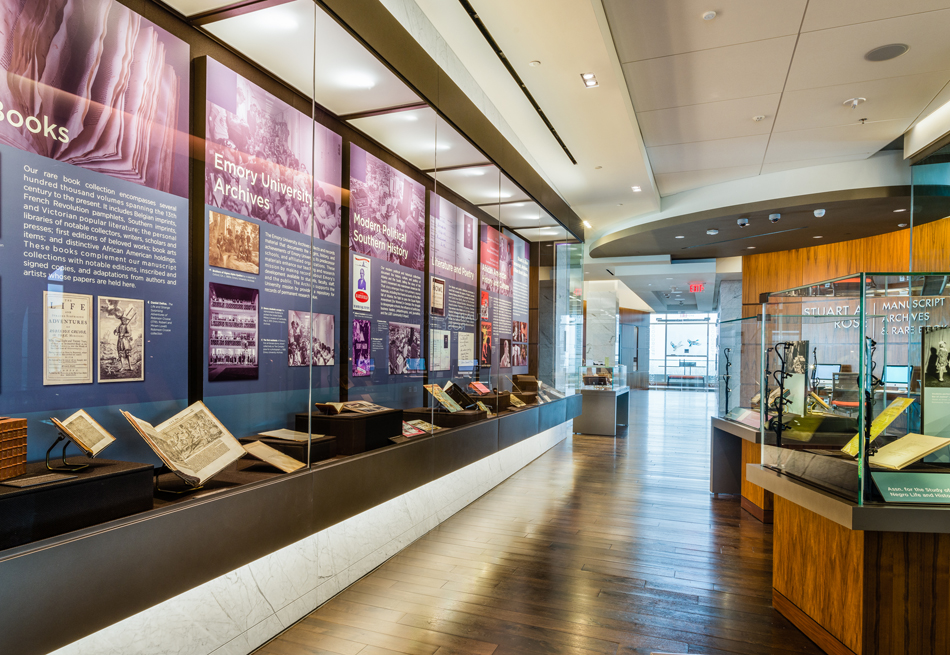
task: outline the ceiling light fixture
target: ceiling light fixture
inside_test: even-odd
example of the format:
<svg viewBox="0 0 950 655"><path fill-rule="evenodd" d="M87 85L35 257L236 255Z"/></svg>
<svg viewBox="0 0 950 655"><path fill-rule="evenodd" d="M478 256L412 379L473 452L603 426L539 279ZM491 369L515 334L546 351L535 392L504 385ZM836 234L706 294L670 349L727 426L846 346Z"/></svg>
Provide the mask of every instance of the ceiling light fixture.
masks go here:
<svg viewBox="0 0 950 655"><path fill-rule="evenodd" d="M586 220L584 220L583 223L586 228L591 229L592 227L592 225Z"/></svg>
<svg viewBox="0 0 950 655"><path fill-rule="evenodd" d="M760 122L765 120L766 116L762 115L756 115L751 119L755 122Z"/></svg>
<svg viewBox="0 0 950 655"><path fill-rule="evenodd" d="M894 213L899 213L908 211L905 209L907 208L899 208L901 209L896 209L895 208Z"/></svg>
<svg viewBox="0 0 950 655"><path fill-rule="evenodd" d="M820 239L824 237L821 236L813 236L814 239Z"/></svg>
<svg viewBox="0 0 950 655"><path fill-rule="evenodd" d="M755 249L755 246L749 246L745 249Z"/></svg>
<svg viewBox="0 0 950 655"><path fill-rule="evenodd" d="M896 43L882 46L873 49L865 54L865 60L872 62L880 62L893 59L902 55L909 50L909 46L905 44Z"/></svg>
<svg viewBox="0 0 950 655"><path fill-rule="evenodd" d="M642 190L640 186L636 185L635 185L631 187L632 191L636 193L640 193Z"/></svg>
<svg viewBox="0 0 950 655"><path fill-rule="evenodd" d="M675 236L676 239L681 239L685 238L684 236L680 235L679 236Z"/></svg>
<svg viewBox="0 0 950 655"><path fill-rule="evenodd" d="M529 62L529 66L533 67L537 67L541 65L541 62L537 60L533 60Z"/></svg>
<svg viewBox="0 0 950 655"><path fill-rule="evenodd" d="M906 223L901 223L897 225L901 228L905 228L909 225Z"/></svg>
<svg viewBox="0 0 950 655"><path fill-rule="evenodd" d="M824 216L827 210L823 209L815 209L814 212L814 216L818 218L820 218Z"/></svg>
<svg viewBox="0 0 950 655"><path fill-rule="evenodd" d="M599 86L595 76L593 73L581 73L582 80L586 88L591 88Z"/></svg>
<svg viewBox="0 0 950 655"><path fill-rule="evenodd" d="M708 229L706 232L707 235L709 235L713 236L718 234L720 230L716 229Z"/></svg>
<svg viewBox="0 0 950 655"><path fill-rule="evenodd" d="M713 11L706 11L702 16L703 20L708 21L710 21L716 18L717 14L717 12Z"/></svg>
<svg viewBox="0 0 950 655"><path fill-rule="evenodd" d="M842 103L844 106L848 106L852 109L856 109L862 103L866 102L866 98L860 97L853 97L855 98L850 98L846 100Z"/></svg>

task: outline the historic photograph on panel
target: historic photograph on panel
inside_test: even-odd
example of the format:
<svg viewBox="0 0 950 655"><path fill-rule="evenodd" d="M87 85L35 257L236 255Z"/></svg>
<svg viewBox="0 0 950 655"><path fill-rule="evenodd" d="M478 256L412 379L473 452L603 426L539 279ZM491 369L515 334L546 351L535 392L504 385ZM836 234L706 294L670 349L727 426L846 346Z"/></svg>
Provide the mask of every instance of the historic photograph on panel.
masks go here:
<svg viewBox="0 0 950 655"><path fill-rule="evenodd" d="M516 344L512 344L512 366L519 367L527 366L527 344Z"/></svg>
<svg viewBox="0 0 950 655"><path fill-rule="evenodd" d="M484 320L489 318L490 297L488 291L481 291L480 314L480 318Z"/></svg>
<svg viewBox="0 0 950 655"><path fill-rule="evenodd" d="M314 366L332 366L335 362L334 334L335 332L335 317L331 314L314 314L312 323L313 347L313 353L312 360Z"/></svg>
<svg viewBox="0 0 950 655"><path fill-rule="evenodd" d="M480 362L482 366L491 366L492 328L492 323L483 321L481 324L481 335L480 358Z"/></svg>
<svg viewBox="0 0 950 655"><path fill-rule="evenodd" d="M937 329L925 330L922 336L922 366L924 371L923 380L924 388L950 388L950 328L939 328Z"/></svg>
<svg viewBox="0 0 950 655"><path fill-rule="evenodd" d="M98 333L99 345L98 354L100 383L138 381L144 380L144 326L145 322L144 301L100 296L98 300Z"/></svg>
<svg viewBox="0 0 950 655"><path fill-rule="evenodd" d="M389 375L398 375L418 371L422 356L421 337L421 325L389 322Z"/></svg>
<svg viewBox="0 0 950 655"><path fill-rule="evenodd" d="M260 271L260 225L210 210L209 229L209 265L258 275Z"/></svg>
<svg viewBox="0 0 950 655"><path fill-rule="evenodd" d="M259 373L258 351L259 307L259 290L215 283L209 283L209 381L240 380L258 379Z"/></svg>
<svg viewBox="0 0 950 655"><path fill-rule="evenodd" d="M371 375L373 368L371 357L371 347L370 343L371 327L371 321L363 319L355 319L352 323L352 375L355 377L365 377Z"/></svg>
<svg viewBox="0 0 950 655"><path fill-rule="evenodd" d="M301 367L310 365L309 354L310 350L311 326L310 313L296 310L288 310L288 367Z"/></svg>
<svg viewBox="0 0 950 655"><path fill-rule="evenodd" d="M509 368L512 366L511 359L511 343L510 339L500 339L500 357L499 364L500 368Z"/></svg>
<svg viewBox="0 0 950 655"><path fill-rule="evenodd" d="M431 277L430 304L430 311L433 316L445 317L445 280L435 277Z"/></svg>

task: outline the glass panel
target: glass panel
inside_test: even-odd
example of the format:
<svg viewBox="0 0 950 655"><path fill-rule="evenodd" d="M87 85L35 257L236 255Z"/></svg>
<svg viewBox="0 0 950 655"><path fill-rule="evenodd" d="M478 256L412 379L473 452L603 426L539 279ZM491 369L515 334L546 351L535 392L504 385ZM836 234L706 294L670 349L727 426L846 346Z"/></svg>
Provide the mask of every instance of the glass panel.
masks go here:
<svg viewBox="0 0 950 655"><path fill-rule="evenodd" d="M555 323L556 333L555 356L555 388L566 394L572 393L583 385L578 374L583 362L583 244L560 243L555 245Z"/></svg>
<svg viewBox="0 0 950 655"><path fill-rule="evenodd" d="M753 410L753 398L758 392L759 383L760 329L760 321L757 316L721 322L719 329L719 353L716 364L719 394L719 416L755 427L759 427L759 413Z"/></svg>

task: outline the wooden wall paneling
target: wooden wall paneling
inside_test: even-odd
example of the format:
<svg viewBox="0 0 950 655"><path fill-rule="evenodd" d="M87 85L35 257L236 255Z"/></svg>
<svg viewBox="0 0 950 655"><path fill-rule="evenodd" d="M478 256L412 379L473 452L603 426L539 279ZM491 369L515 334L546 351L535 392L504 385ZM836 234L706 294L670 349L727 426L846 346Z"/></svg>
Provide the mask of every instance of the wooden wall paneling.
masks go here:
<svg viewBox="0 0 950 655"><path fill-rule="evenodd" d="M790 250L788 251L759 255L743 256L743 303L757 303L761 293L778 291L802 285L802 272L803 250Z"/></svg>
<svg viewBox="0 0 950 655"><path fill-rule="evenodd" d="M853 531L780 497L776 497L774 507L773 588L828 632L834 638L858 655L868 655L863 650L864 618L864 532Z"/></svg>
<svg viewBox="0 0 950 655"><path fill-rule="evenodd" d="M864 655L902 655L906 653L950 653L950 539L950 535L940 534L869 532L865 534L865 592Z"/></svg>
<svg viewBox="0 0 950 655"><path fill-rule="evenodd" d="M744 440L742 440L741 449L741 507L763 523L773 523L774 494L748 481L746 475L746 464L752 463L757 464L761 463L761 445Z"/></svg>
<svg viewBox="0 0 950 655"><path fill-rule="evenodd" d="M914 270L922 272L942 272L950 270L950 222L950 218L945 218L915 228L913 238L913 254Z"/></svg>

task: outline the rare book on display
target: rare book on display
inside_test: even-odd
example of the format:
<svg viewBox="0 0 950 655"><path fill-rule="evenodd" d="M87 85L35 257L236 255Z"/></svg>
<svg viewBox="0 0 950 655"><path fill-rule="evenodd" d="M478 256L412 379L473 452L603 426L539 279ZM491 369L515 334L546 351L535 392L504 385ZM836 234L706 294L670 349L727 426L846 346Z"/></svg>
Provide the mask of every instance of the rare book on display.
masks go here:
<svg viewBox="0 0 950 655"><path fill-rule="evenodd" d="M170 470L177 474L189 486L200 487L226 467L243 456L246 452L241 445L200 400L156 427L122 410L125 417Z"/></svg>
<svg viewBox="0 0 950 655"><path fill-rule="evenodd" d="M94 457L115 441L115 437L107 431L86 412L80 409L62 422L55 418L50 419L58 429L90 457Z"/></svg>

